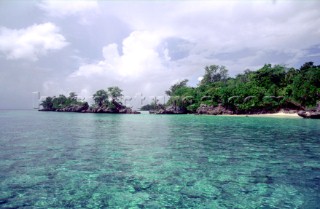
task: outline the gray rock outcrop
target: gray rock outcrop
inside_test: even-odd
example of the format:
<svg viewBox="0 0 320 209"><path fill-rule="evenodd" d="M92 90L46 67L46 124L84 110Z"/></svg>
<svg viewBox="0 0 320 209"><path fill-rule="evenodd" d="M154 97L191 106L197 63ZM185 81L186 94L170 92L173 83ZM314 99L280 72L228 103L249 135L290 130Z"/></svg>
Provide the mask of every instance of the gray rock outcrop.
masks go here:
<svg viewBox="0 0 320 209"><path fill-rule="evenodd" d="M312 119L320 119L320 111L299 111L298 114L300 117Z"/></svg>
<svg viewBox="0 0 320 209"><path fill-rule="evenodd" d="M227 109L220 104L217 106L216 107L203 104L201 104L199 108L198 108L196 112L198 113L196 114L201 114L216 115L229 114L233 114L233 111Z"/></svg>
<svg viewBox="0 0 320 209"><path fill-rule="evenodd" d="M187 114L188 112L186 108L177 106L169 106L165 108L162 108L158 110L149 111L150 114Z"/></svg>

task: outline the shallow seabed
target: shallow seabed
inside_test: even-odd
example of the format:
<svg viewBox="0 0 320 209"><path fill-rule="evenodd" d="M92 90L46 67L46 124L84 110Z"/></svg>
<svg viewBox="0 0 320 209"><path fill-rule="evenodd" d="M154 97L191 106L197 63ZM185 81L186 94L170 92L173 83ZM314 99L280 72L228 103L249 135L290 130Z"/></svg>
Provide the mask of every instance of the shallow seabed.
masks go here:
<svg viewBox="0 0 320 209"><path fill-rule="evenodd" d="M113 115L41 112L31 111L0 111L0 208L291 208L320 208L320 120L308 120L297 118L231 117L225 117L185 115Z"/></svg>

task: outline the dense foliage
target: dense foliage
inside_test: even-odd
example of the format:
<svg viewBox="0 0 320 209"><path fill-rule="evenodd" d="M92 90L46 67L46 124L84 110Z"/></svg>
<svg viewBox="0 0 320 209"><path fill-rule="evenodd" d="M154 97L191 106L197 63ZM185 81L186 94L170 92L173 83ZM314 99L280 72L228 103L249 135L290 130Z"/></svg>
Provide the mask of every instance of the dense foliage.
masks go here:
<svg viewBox="0 0 320 209"><path fill-rule="evenodd" d="M154 97L151 102L150 104L145 105L140 108L141 111L147 111L158 110L162 108L163 108L165 107L161 104L159 104L159 100L155 97ZM187 81L186 82L187 84Z"/></svg>
<svg viewBox="0 0 320 209"><path fill-rule="evenodd" d="M102 107L102 106L106 107L115 108L114 106L114 102L111 101L117 101L115 102L120 103L120 99L123 95L122 96L122 91L119 87L115 86L116 87L110 87L106 90L101 89L94 93L92 97L95 103L94 105L97 107ZM42 101L40 105L45 109L49 110L53 110L64 109L62 108L78 105L82 105L85 103L84 102L77 99L77 95L73 92L71 92L68 97L62 94L57 97L48 97L44 100Z"/></svg>
<svg viewBox="0 0 320 209"><path fill-rule="evenodd" d="M189 112L195 112L203 104L211 106L221 106L236 113L275 112L282 108L289 109L306 109L315 107L320 100L320 65L316 65L312 62L307 62L298 69L285 67L287 66L266 64L260 69L256 71L245 70L244 73L238 75L232 78L228 76L228 71L226 67L217 65L206 66L203 78L199 83L197 87L191 87L187 85L188 81L187 79L181 81L173 85L165 92L170 98L167 103L167 106L179 107L180 110L186 110ZM119 99L123 96L120 88L115 86L104 89L98 90L93 96L94 103L95 108L99 108L120 109L116 106L122 105ZM54 110L63 108L74 105L81 105L85 102L77 100L77 95L72 91L68 97L61 95L57 97L47 97L41 104L44 109ZM163 108L155 98L151 104L143 106L140 110L155 110Z"/></svg>
<svg viewBox="0 0 320 209"><path fill-rule="evenodd" d="M71 105L80 105L84 102L77 100L77 96L75 92L71 92L68 97L62 94L57 97L45 97L47 98L43 101L42 101L40 105L45 109L59 109L67 107Z"/></svg>
<svg viewBox="0 0 320 209"><path fill-rule="evenodd" d="M191 87L187 86L188 80L184 80L172 86L166 93L171 97L167 105L171 105L183 107L193 112L202 104L216 106L219 104L235 112L239 113L259 111L276 111L282 108L294 109L315 107L320 98L320 66L316 66L313 62L307 62L299 69L290 68L280 65L275 65L267 64L257 71L246 70L243 74L240 74L233 78L228 76L228 70L223 66L212 65L205 67L205 73L202 80L197 87Z"/></svg>

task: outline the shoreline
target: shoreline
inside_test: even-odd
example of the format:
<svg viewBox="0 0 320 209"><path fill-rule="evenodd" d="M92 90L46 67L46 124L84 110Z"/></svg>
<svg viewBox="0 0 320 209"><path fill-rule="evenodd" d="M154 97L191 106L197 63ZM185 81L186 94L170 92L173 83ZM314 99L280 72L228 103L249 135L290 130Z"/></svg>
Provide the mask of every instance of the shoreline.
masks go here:
<svg viewBox="0 0 320 209"><path fill-rule="evenodd" d="M277 112L279 113L274 113L258 114L244 114L240 115L234 114L235 115L230 115L224 114L226 115L220 115L223 116L227 116L244 117L286 117L293 118L297 118L301 117L296 113L293 113Z"/></svg>
<svg viewBox="0 0 320 209"><path fill-rule="evenodd" d="M207 114L198 114L190 113L193 115L201 115L214 116L241 117L267 117L286 118L300 118L300 116L296 113L288 113L280 111L280 112L275 113L271 113L253 114L219 114L215 115ZM43 110L39 110L37 111L44 112L65 112L84 113L103 114L146 114L152 114L147 111L134 111L129 113L125 112L93 112L89 111L84 112L70 111L61 111ZM183 114L158 114L161 115L185 115Z"/></svg>

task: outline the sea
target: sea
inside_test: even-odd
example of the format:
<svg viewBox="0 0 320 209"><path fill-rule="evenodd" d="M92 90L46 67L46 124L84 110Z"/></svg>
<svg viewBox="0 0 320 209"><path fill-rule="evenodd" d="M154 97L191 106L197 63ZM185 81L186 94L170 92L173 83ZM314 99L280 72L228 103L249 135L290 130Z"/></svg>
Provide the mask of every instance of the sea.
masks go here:
<svg viewBox="0 0 320 209"><path fill-rule="evenodd" d="M152 115L143 113L139 115L47 112L40 112L33 110L0 110L0 208L156 208L206 208L210 209L235 208L286 208L291 209L295 208L310 209L320 208L320 120L315 120L290 117L265 117L189 115Z"/></svg>

